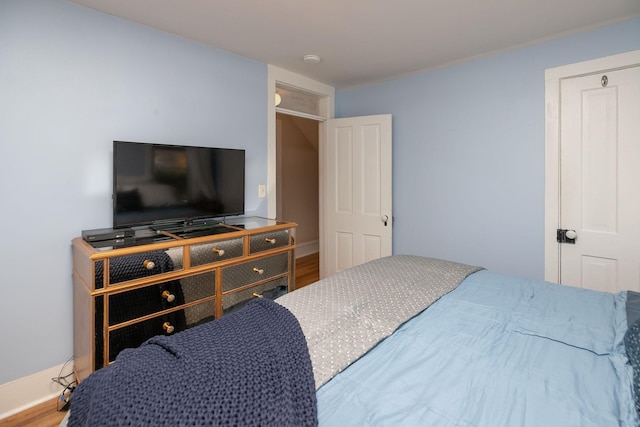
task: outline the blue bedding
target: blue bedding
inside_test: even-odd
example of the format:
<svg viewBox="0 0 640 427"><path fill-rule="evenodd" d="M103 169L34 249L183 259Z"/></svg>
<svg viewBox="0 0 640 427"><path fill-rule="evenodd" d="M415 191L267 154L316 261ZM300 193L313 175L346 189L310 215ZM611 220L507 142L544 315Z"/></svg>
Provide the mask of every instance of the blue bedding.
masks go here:
<svg viewBox="0 0 640 427"><path fill-rule="evenodd" d="M484 270L470 275L457 288L434 303L425 311L409 321L352 365L317 390L318 416L320 426L521 426L634 426L639 424L632 393L632 372L622 342L627 329L626 292L611 294L566 287L536 280L523 279Z"/></svg>

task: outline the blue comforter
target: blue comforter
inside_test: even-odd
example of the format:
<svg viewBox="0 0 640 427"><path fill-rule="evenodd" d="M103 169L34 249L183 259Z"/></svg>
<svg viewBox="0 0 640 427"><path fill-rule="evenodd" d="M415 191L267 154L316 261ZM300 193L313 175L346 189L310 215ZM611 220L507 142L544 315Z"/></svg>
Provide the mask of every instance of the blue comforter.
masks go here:
<svg viewBox="0 0 640 427"><path fill-rule="evenodd" d="M443 297L317 391L319 425L324 426L452 426L460 427L541 426L583 427L634 426L638 424L632 393L632 372L622 343L627 324L625 309L626 293L609 294L556 285L536 280L521 279L485 270L472 274L455 290Z"/></svg>

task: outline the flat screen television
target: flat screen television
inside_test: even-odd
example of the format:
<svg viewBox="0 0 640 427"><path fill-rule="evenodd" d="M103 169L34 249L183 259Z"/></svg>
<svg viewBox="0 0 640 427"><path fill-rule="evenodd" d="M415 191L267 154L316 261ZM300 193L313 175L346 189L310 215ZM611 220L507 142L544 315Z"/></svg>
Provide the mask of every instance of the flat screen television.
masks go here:
<svg viewBox="0 0 640 427"><path fill-rule="evenodd" d="M169 145L136 142L113 141L113 227L118 228L159 224L190 224L197 220L243 214L245 195L245 150L235 149Z"/></svg>

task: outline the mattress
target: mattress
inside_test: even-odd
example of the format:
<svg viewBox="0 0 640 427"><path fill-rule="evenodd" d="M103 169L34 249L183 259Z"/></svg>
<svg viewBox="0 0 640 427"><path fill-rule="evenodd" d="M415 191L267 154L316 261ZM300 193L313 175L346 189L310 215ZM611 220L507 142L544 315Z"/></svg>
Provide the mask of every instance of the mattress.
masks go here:
<svg viewBox="0 0 640 427"><path fill-rule="evenodd" d="M623 340L627 327L626 292L615 294L591 291L521 278L484 270L470 275L454 290L441 298L317 391L319 426L369 425L482 426L638 426L632 391L632 369L628 362Z"/></svg>

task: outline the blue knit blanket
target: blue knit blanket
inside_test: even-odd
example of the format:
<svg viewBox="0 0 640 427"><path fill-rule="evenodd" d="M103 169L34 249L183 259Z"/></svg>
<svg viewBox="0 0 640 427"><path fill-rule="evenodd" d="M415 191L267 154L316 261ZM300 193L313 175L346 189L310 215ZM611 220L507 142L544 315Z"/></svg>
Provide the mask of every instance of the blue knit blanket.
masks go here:
<svg viewBox="0 0 640 427"><path fill-rule="evenodd" d="M113 364L95 372L83 381L73 394L68 426L178 426L223 425L246 426L317 426L317 414L314 381L307 345L297 320L287 309L267 299L256 299L247 304L242 310L171 336L154 337L138 348L122 351Z"/></svg>

